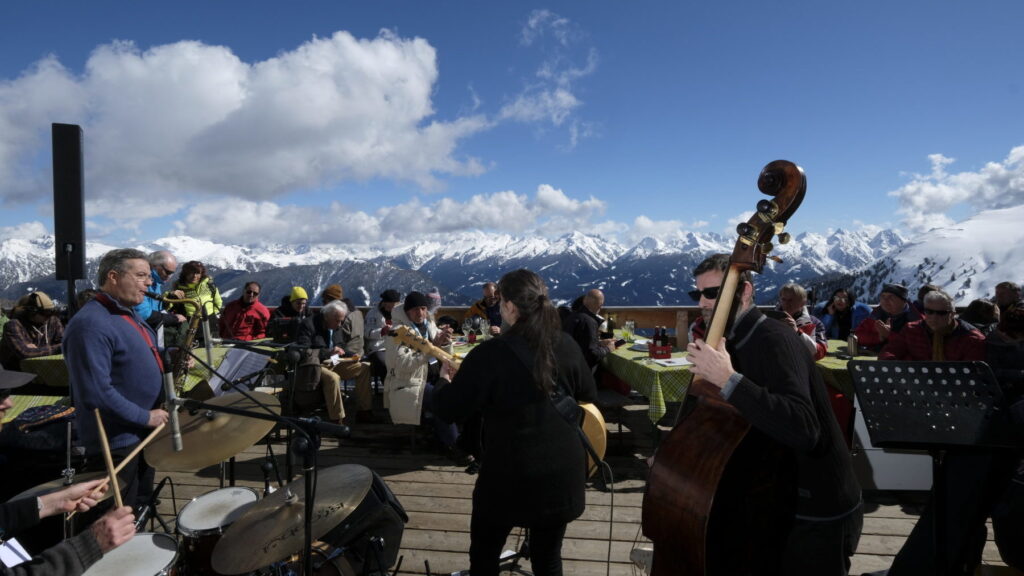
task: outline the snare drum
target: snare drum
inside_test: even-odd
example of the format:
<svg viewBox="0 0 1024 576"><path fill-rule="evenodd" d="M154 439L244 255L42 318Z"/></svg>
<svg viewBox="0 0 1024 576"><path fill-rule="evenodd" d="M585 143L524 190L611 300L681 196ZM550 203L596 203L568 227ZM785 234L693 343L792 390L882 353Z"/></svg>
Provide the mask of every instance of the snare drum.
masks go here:
<svg viewBox="0 0 1024 576"><path fill-rule="evenodd" d="M181 571L185 576L211 576L219 574L212 569L212 556L214 548L226 529L244 514L253 505L258 501L258 495L255 490L243 487L226 487L203 495L189 502L181 511L177 520L177 532L182 535L182 556Z"/></svg>
<svg viewBox="0 0 1024 576"><path fill-rule="evenodd" d="M126 543L110 551L83 573L83 576L165 576L172 574L177 557L177 542L173 536L161 533L139 533Z"/></svg>

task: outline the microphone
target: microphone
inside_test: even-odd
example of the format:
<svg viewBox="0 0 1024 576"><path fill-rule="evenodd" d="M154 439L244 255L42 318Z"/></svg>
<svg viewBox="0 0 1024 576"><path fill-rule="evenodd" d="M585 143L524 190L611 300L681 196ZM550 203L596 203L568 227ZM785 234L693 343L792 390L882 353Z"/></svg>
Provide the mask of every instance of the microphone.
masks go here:
<svg viewBox="0 0 1024 576"><path fill-rule="evenodd" d="M178 400L174 391L174 378L173 371L170 367L174 365L171 361L169 350L165 349L163 358L165 369L163 376L163 384L165 397L165 401L169 415L169 423L171 427L172 444L174 452L179 452L183 450L183 446L178 413Z"/></svg>

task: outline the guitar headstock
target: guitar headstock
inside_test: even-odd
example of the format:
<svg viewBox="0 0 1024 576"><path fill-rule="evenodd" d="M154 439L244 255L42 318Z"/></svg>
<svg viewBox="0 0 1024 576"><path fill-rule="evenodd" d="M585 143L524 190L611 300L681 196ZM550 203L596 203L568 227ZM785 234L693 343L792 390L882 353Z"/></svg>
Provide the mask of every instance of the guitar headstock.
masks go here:
<svg viewBox="0 0 1024 576"><path fill-rule="evenodd" d="M756 212L748 221L737 226L738 239L730 260L731 264L739 269L761 272L767 258L782 261L768 254L775 248L771 240L777 235L780 245L790 242L790 235L784 231L785 226L791 216L801 204L806 191L806 179L803 169L791 162L783 160L776 160L765 166L758 179L758 187L761 192L774 198L770 200L764 199L758 202Z"/></svg>

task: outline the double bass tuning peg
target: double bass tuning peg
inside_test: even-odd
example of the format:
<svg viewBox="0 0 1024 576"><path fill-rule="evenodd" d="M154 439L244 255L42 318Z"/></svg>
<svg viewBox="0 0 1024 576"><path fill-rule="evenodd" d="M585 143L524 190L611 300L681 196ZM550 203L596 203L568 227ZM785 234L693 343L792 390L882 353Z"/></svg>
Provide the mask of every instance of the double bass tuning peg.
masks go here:
<svg viewBox="0 0 1024 576"><path fill-rule="evenodd" d="M790 242L792 238L788 232L783 232L778 235L778 242L781 244L786 244Z"/></svg>

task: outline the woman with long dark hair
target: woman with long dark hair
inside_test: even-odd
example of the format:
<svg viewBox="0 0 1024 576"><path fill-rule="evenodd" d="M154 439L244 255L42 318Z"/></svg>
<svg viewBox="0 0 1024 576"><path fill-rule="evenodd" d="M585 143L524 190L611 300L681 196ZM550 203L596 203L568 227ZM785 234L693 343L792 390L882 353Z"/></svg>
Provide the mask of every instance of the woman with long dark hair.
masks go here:
<svg viewBox="0 0 1024 576"><path fill-rule="evenodd" d="M488 339L472 351L448 383L451 367L445 366L432 404L435 415L445 421L459 422L479 412L483 418L482 459L473 497L471 526L470 571L474 576L497 575L501 550L513 526L530 529L531 565L536 576L562 575L561 547L567 523L583 514L586 455L577 431L560 414L549 397L556 386L579 401L593 402L597 395L592 375L577 344L560 329L559 315L548 296L544 281L535 273L522 269L507 273L499 282L501 315L508 328L500 338Z"/></svg>

